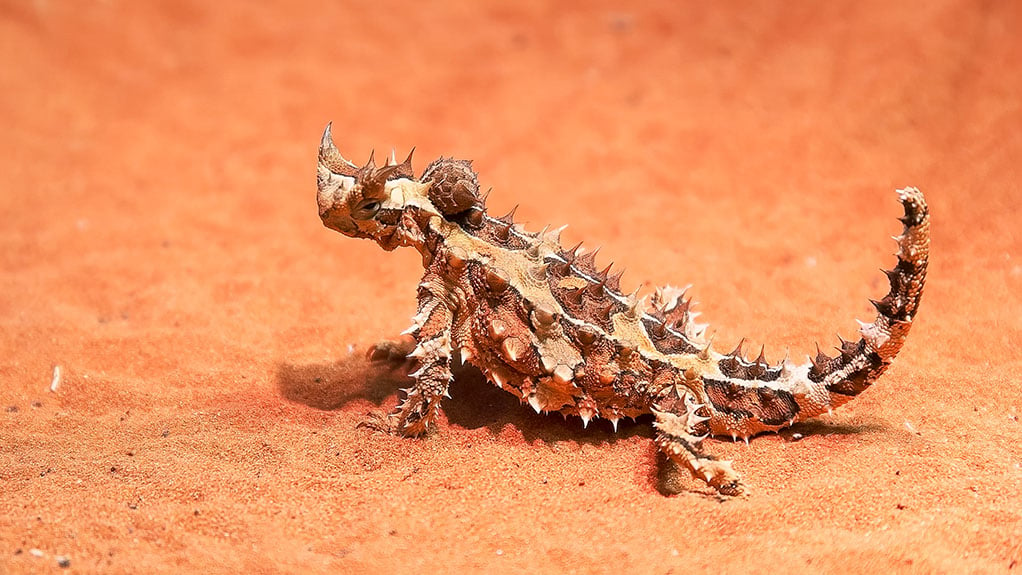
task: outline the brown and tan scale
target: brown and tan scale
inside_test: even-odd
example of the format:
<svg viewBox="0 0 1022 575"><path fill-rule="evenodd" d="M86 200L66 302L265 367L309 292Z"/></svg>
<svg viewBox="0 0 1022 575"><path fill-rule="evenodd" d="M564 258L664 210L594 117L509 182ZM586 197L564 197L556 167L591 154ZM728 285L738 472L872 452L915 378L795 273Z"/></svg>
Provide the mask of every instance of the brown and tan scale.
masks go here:
<svg viewBox="0 0 1022 575"><path fill-rule="evenodd" d="M871 323L860 323L859 340L842 342L834 358L819 351L804 365L785 360L769 366L762 348L755 359L748 359L740 346L725 355L712 348L684 290L666 287L645 298L620 293L620 273L596 266L596 253L560 246L558 230L529 233L513 222L513 213L497 218L489 215L470 161L440 158L416 179L409 155L400 165L393 156L380 168L372 158L360 168L343 158L335 146L328 126L320 143L318 170L318 207L324 225L347 236L372 239L387 251L409 245L421 253L425 273L418 289L418 309L405 342L384 342L369 350L373 361L414 362L413 382L394 412L367 425L396 434L418 436L435 424L451 378L451 360L467 361L478 367L490 381L539 411L579 416L584 426L597 417L612 421L653 413L657 448L723 495L741 494L743 487L730 462L718 460L703 450L703 440L710 435L742 439L783 428L836 408L868 388L888 367L904 342L919 305L928 262L929 216L923 194L913 187L897 191L905 211L896 267L887 272L891 290L875 303L877 318Z"/></svg>

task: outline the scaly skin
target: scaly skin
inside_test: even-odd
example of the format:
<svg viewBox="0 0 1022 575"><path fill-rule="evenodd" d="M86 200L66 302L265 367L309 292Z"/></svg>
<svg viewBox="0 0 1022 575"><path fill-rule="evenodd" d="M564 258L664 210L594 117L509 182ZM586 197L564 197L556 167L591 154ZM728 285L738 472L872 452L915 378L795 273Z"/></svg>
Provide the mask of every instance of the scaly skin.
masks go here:
<svg viewBox="0 0 1022 575"><path fill-rule="evenodd" d="M740 347L726 355L712 349L682 290L662 288L647 299L620 293L620 275L595 268L595 253L561 247L557 231L529 233L512 222L512 214L497 219L488 215L470 162L440 158L416 179L409 159L376 167L372 158L361 169L343 158L334 145L329 125L320 144L318 171L318 210L325 226L348 236L372 239L387 251L410 245L422 255L425 273L418 289L418 310L404 342L385 342L369 350L371 360L416 363L412 384L394 413L366 425L400 435L419 436L435 424L451 380L450 361L455 356L478 367L490 381L539 411L580 416L583 425L600 416L616 424L620 418L654 413L657 445L667 456L724 495L737 495L744 489L729 461L719 461L701 449L707 435L746 439L759 433L776 431L839 406L868 388L887 368L903 344L918 308L927 267L929 218L924 196L913 187L897 191L905 212L896 267L888 272L890 292L875 304L878 314L874 322L861 324L859 340L842 342L837 358L819 352L809 363L768 365L761 351L757 360L745 359Z"/></svg>

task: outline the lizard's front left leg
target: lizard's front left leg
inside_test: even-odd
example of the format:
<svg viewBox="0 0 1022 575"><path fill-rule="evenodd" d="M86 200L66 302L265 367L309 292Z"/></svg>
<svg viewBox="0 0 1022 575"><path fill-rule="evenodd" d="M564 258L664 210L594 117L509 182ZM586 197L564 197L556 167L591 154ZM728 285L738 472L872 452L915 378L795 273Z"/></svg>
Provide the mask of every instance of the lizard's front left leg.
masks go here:
<svg viewBox="0 0 1022 575"><path fill-rule="evenodd" d="M439 418L441 400L446 396L452 376L450 366L452 347L451 337L455 311L462 304L461 290L435 271L429 270L419 285L418 302L418 312L409 331L417 344L407 357L416 361L417 369L408 375L414 379L413 385L404 391L405 397L388 419L389 432L415 437L422 434Z"/></svg>

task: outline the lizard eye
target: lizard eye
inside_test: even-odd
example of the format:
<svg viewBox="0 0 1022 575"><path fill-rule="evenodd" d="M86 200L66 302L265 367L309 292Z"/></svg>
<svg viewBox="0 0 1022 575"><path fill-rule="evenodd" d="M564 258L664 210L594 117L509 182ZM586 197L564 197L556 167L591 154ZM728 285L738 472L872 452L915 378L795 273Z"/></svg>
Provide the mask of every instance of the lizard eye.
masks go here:
<svg viewBox="0 0 1022 575"><path fill-rule="evenodd" d="M370 200L358 206L358 207L351 216L357 219L364 220L372 218L377 213L381 206L380 202L375 200Z"/></svg>

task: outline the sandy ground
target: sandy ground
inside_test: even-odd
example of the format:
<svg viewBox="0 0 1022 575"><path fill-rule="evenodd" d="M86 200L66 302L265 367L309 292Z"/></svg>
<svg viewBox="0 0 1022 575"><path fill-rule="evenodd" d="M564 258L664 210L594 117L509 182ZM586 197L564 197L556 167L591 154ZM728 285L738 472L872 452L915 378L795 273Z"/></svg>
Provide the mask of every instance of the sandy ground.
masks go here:
<svg viewBox="0 0 1022 575"><path fill-rule="evenodd" d="M0 484L0 572L428 573L433 572L646 573L950 573L1022 571L1022 297L1022 189L1022 4L1007 1L914 3L869 2L644 4L476 3L20 2L0 1ZM537 415L469 370L458 372L441 430L424 441L379 436L355 427L369 412L393 407L402 376L370 369L360 357L366 346L406 328L421 267L414 252L389 253L322 228L314 204L315 153L322 128L331 119L341 150L354 159L417 145L418 168L440 154L474 159L497 215L519 203L518 217L533 228L570 223L564 242L604 246L600 260L626 266L625 287L690 283L722 349L744 337L775 361L790 347L795 358L855 332L854 317L872 317L867 298L882 296L900 212L892 190L910 184L927 192L934 218L930 278L915 328L893 369L863 397L820 421L746 444L711 441L708 449L734 461L753 491L751 497L723 502L686 477L665 497L648 420L620 428Z"/></svg>

